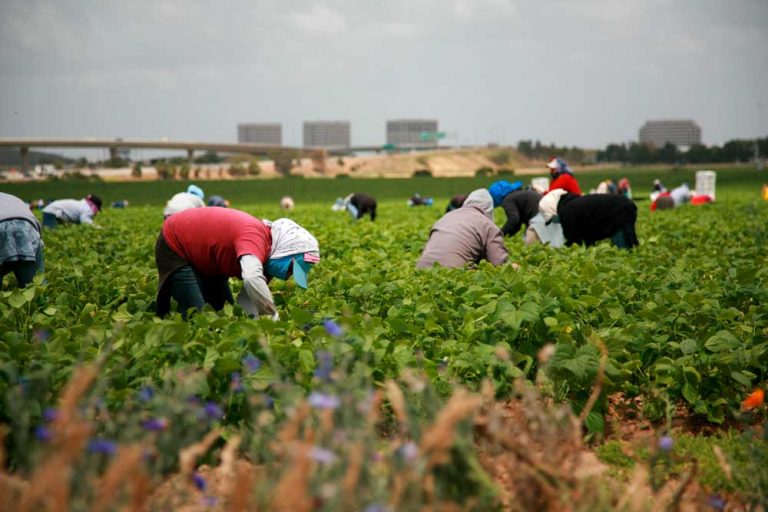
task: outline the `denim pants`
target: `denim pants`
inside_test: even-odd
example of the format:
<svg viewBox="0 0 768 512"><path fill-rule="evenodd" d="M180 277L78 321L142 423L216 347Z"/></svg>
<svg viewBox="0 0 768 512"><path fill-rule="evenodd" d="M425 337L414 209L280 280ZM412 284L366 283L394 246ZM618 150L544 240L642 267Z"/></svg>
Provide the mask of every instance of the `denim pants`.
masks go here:
<svg viewBox="0 0 768 512"><path fill-rule="evenodd" d="M53 214L43 212L43 219L42 223L43 227L47 228L54 229L58 226L59 222L57 217Z"/></svg>
<svg viewBox="0 0 768 512"><path fill-rule="evenodd" d="M176 300L183 318L187 319L187 313L190 308L201 310L206 303L211 305L214 310L221 310L226 302L233 303L233 298L227 278L222 276L210 277L203 277L189 264L173 272L167 279L158 297L157 311L159 316L164 317L170 310L170 297Z"/></svg>
<svg viewBox="0 0 768 512"><path fill-rule="evenodd" d="M0 266L0 285L5 275L12 272L16 278L19 287L23 288L32 282L37 272L44 273L44 268L43 247L41 242L36 252L36 261L14 261L5 263Z"/></svg>

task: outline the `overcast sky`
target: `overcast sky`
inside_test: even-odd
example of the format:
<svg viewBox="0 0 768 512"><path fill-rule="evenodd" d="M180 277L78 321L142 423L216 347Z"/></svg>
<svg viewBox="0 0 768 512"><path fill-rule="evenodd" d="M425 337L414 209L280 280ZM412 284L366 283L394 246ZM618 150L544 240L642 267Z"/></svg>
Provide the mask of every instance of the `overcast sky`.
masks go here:
<svg viewBox="0 0 768 512"><path fill-rule="evenodd" d="M615 141L637 140L639 127L648 119L691 118L701 125L705 144L768 135L768 0L318 0L183 1L177 0L74 1L0 0L0 137L113 137L236 142L238 122L282 122L284 144L300 145L303 120L349 120L354 144L383 144L386 119L414 117L436 118L450 137L447 143L514 143L523 138L596 148Z"/></svg>

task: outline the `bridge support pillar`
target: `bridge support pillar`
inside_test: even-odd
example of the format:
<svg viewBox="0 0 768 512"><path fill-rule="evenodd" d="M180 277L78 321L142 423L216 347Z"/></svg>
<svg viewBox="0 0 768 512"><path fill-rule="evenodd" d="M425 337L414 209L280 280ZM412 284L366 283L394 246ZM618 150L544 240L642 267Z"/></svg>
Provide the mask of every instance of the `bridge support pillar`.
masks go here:
<svg viewBox="0 0 768 512"><path fill-rule="evenodd" d="M110 161L115 161L117 157L117 147L111 146L109 149Z"/></svg>
<svg viewBox="0 0 768 512"><path fill-rule="evenodd" d="M26 173L29 169L29 148L21 146L20 149L20 169L22 173Z"/></svg>
<svg viewBox="0 0 768 512"><path fill-rule="evenodd" d="M189 165L192 166L194 163L194 149L188 148L187 151L187 157Z"/></svg>

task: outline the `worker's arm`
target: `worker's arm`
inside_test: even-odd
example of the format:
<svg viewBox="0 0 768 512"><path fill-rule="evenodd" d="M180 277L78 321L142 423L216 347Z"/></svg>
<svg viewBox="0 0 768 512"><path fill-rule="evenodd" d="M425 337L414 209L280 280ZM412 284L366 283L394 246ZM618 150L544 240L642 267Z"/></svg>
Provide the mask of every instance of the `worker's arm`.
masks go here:
<svg viewBox="0 0 768 512"><path fill-rule="evenodd" d="M238 296L238 301L244 308L247 312L255 316L264 315L268 315L277 321L278 315L273 300L272 295L268 287L261 262L257 257L247 254L240 258L241 273L247 297ZM248 302L243 299L248 298L253 307L249 307Z"/></svg>
<svg viewBox="0 0 768 512"><path fill-rule="evenodd" d="M494 265L500 265L506 262L508 257L508 250L504 243L503 232L494 226L495 229L486 237L486 248L485 246L486 257L489 262Z"/></svg>
<svg viewBox="0 0 768 512"><path fill-rule="evenodd" d="M508 219L502 229L503 235L508 236L515 235L520 229L522 224L521 222L520 213L517 205L512 202L506 202L502 205Z"/></svg>

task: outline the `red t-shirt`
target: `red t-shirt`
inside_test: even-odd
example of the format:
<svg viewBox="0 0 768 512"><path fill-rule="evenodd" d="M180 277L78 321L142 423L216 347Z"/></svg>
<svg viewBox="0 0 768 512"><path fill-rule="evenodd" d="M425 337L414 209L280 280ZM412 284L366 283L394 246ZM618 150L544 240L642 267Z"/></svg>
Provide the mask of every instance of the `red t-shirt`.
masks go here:
<svg viewBox="0 0 768 512"><path fill-rule="evenodd" d="M548 192L559 188L563 189L572 194L581 195L581 191L579 186L575 178L571 175L567 173L563 173L551 182Z"/></svg>
<svg viewBox="0 0 768 512"><path fill-rule="evenodd" d="M170 248L177 254L188 261L201 275L212 276L241 277L239 258L247 254L252 254L265 264L270 253L272 242L271 230L265 223L246 213L238 210L216 207L188 209L175 214L166 219L162 229L163 237Z"/></svg>

